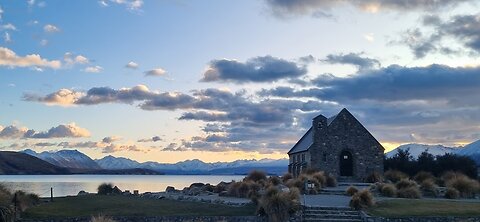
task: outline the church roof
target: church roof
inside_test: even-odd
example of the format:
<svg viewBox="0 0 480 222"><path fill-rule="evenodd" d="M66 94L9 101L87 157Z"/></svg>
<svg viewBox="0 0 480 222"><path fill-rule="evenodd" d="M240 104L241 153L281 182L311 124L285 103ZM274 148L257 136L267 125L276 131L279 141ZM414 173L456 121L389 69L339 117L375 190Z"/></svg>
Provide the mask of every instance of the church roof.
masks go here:
<svg viewBox="0 0 480 222"><path fill-rule="evenodd" d="M288 153L289 154L290 154L307 151L313 144L313 140L314 134L312 127L310 127L308 131L302 137L290 150ZM338 115L339 114L327 118L327 125L330 125L333 121Z"/></svg>
<svg viewBox="0 0 480 222"><path fill-rule="evenodd" d="M312 127L310 127L310 128L304 135L293 147L288 153L289 154L297 153L300 152L307 151L313 143L313 137L314 135Z"/></svg>

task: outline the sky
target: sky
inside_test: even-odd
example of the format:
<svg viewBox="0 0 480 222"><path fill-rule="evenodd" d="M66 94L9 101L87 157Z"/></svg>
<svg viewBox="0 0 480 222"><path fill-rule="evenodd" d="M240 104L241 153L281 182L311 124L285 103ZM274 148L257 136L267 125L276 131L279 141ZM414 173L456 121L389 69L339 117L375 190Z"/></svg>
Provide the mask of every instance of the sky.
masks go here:
<svg viewBox="0 0 480 222"><path fill-rule="evenodd" d="M320 114L330 117L347 107L388 151L405 143L443 144L449 146L461 146L480 139L480 4L472 0L367 0L363 1L291 0L198 1L188 0L90 0L86 1L32 0L0 0L0 149L17 151L27 149L38 151L76 149L95 159L110 155L138 160L171 163L189 159L199 159L206 162L231 161L239 159L286 158L286 153L311 125L311 119Z"/></svg>

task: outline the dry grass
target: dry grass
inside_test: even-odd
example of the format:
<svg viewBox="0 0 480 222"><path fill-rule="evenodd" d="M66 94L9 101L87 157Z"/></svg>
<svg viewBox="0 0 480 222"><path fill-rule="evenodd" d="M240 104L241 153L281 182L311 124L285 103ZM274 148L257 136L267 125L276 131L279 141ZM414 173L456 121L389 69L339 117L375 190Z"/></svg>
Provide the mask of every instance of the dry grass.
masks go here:
<svg viewBox="0 0 480 222"><path fill-rule="evenodd" d="M471 179L468 177L462 174L457 173L452 176L452 174L447 176L445 179L446 186L449 188L454 188L459 191L460 196L462 197L469 198L474 197L476 193L478 193L480 189L480 185L478 181Z"/></svg>
<svg viewBox="0 0 480 222"><path fill-rule="evenodd" d="M358 189L357 188L353 186L349 186L346 190L346 194L350 196L352 196L358 192Z"/></svg>
<svg viewBox="0 0 480 222"><path fill-rule="evenodd" d="M436 178L434 177L432 173L424 171L421 171L417 173L413 178L417 183L421 183L426 180L430 180L435 181Z"/></svg>
<svg viewBox="0 0 480 222"><path fill-rule="evenodd" d="M363 190L362 190L353 195L351 200L350 203L350 207L357 210L364 209L369 208L367 207L372 207L375 203L372 193L369 190L365 189Z"/></svg>
<svg viewBox="0 0 480 222"><path fill-rule="evenodd" d="M453 188L450 187L449 189L448 187L445 193L445 198L450 199L458 199L460 197L460 193L457 189Z"/></svg>
<svg viewBox="0 0 480 222"><path fill-rule="evenodd" d="M91 222L117 222L111 218L106 216L101 216L101 215L99 216L93 216L90 221Z"/></svg>
<svg viewBox="0 0 480 222"><path fill-rule="evenodd" d="M259 206L259 212L263 212L268 216L268 221L273 222L279 222L288 221L291 213L293 213L299 209L300 205L299 201L300 195L299 189L292 189L288 192L284 192L274 187L269 187L264 196L260 199Z"/></svg>
<svg viewBox="0 0 480 222"><path fill-rule="evenodd" d="M397 194L397 196L401 198L418 199L422 197L422 195L419 188L415 186L411 186L413 187L408 187L400 189L398 189Z"/></svg>
<svg viewBox="0 0 480 222"><path fill-rule="evenodd" d="M382 196L389 197L396 197L397 195L397 191L396 187L392 184L383 184L380 189L380 194L381 192Z"/></svg>
<svg viewBox="0 0 480 222"><path fill-rule="evenodd" d="M409 178L408 175L400 171L396 170L387 170L384 175L385 179L389 180L394 183L395 183L403 179L407 179Z"/></svg>

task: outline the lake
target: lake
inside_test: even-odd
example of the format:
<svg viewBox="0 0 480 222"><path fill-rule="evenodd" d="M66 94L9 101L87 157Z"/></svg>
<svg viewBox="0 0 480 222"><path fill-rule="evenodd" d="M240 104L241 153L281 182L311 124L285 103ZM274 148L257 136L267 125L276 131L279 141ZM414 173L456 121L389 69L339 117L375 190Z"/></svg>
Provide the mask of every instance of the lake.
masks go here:
<svg viewBox="0 0 480 222"><path fill-rule="evenodd" d="M0 182L12 190L20 190L35 193L42 197L49 197L51 186L55 197L77 195L79 191L83 190L89 192L96 192L98 185L105 182L112 183L117 186L122 190L139 190L140 193L147 192L156 192L165 191L166 186L172 186L180 190L195 182L208 183L215 185L222 181L228 182L234 180L240 180L245 177L241 175L0 175Z"/></svg>

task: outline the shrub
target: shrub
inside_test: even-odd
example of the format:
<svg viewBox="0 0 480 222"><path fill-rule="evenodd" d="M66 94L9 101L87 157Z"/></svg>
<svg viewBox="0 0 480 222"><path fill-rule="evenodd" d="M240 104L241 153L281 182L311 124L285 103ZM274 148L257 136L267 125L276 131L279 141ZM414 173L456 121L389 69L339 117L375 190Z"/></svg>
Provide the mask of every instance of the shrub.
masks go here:
<svg viewBox="0 0 480 222"><path fill-rule="evenodd" d="M451 179L446 182L446 186L450 188L454 188L459 191L461 197L474 197L477 192L478 194L480 187L479 182L475 180L471 179L464 175L461 174L454 178Z"/></svg>
<svg viewBox="0 0 480 222"><path fill-rule="evenodd" d="M0 206L0 221L5 222L11 222L15 221L15 215L14 211L11 206Z"/></svg>
<svg viewBox="0 0 480 222"><path fill-rule="evenodd" d="M113 191L113 184L109 183L102 183L102 184L98 186L97 190L97 194L100 195L104 195L111 194Z"/></svg>
<svg viewBox="0 0 480 222"><path fill-rule="evenodd" d="M290 213L293 213L299 209L299 193L298 189L292 189L288 192L283 192L274 187L269 187L264 196L260 199L259 204L259 212L264 212L267 216L269 221L274 222L288 221Z"/></svg>
<svg viewBox="0 0 480 222"><path fill-rule="evenodd" d="M372 183L383 182L383 178L381 174L377 172L372 172L372 173L368 175L365 179L365 182L370 183Z"/></svg>
<svg viewBox="0 0 480 222"><path fill-rule="evenodd" d="M24 211L28 208L37 204L40 202L40 199L38 195L34 194L30 194L26 193L23 191L16 191L14 195L15 198L16 196L16 200L18 208L20 211Z"/></svg>
<svg viewBox="0 0 480 222"><path fill-rule="evenodd" d="M0 206L7 206L11 204L12 196L12 195L9 189L7 189L4 185L0 184Z"/></svg>
<svg viewBox="0 0 480 222"><path fill-rule="evenodd" d="M313 168L308 168L304 170L303 169L302 174L311 175L316 174L314 173L321 172L317 169Z"/></svg>
<svg viewBox="0 0 480 222"><path fill-rule="evenodd" d="M358 192L358 189L357 188L353 186L349 186L346 190L347 195L352 196Z"/></svg>
<svg viewBox="0 0 480 222"><path fill-rule="evenodd" d="M412 187L401 188L403 189L398 189L397 193L398 197L402 198L406 198L415 199L421 198L421 193L418 187L416 186L410 186Z"/></svg>
<svg viewBox="0 0 480 222"><path fill-rule="evenodd" d="M363 190L358 192L353 195L351 200L350 203L350 207L351 207L357 210L364 209L370 207L374 205L374 199L372 194L369 190L365 189Z"/></svg>
<svg viewBox="0 0 480 222"><path fill-rule="evenodd" d="M111 218L104 216L93 216L90 221L91 222L117 222Z"/></svg>
<svg viewBox="0 0 480 222"><path fill-rule="evenodd" d="M304 189L304 185L303 181L299 178L294 178L296 179L289 179L286 183L285 185L290 188L296 188L300 190L301 191L305 190Z"/></svg>
<svg viewBox="0 0 480 222"><path fill-rule="evenodd" d="M432 173L424 171L421 171L417 173L413 178L417 183L421 183L426 180L430 180L434 181L435 179L435 178Z"/></svg>
<svg viewBox="0 0 480 222"><path fill-rule="evenodd" d="M460 193L457 189L450 187L449 189L448 187L445 193L445 198L452 199L458 199L460 197Z"/></svg>
<svg viewBox="0 0 480 222"><path fill-rule="evenodd" d="M403 179L399 181L395 184L395 185L397 189L400 189L412 187L417 187L418 185L415 181L407 179Z"/></svg>
<svg viewBox="0 0 480 222"><path fill-rule="evenodd" d="M222 181L223 182L221 182L214 187L213 192L216 193L220 193L227 190L229 183L226 183Z"/></svg>
<svg viewBox="0 0 480 222"><path fill-rule="evenodd" d="M437 196L438 192L437 191L438 186L435 183L434 178L430 178L423 180L420 185L420 187L424 192L433 196Z"/></svg>
<svg viewBox="0 0 480 222"><path fill-rule="evenodd" d="M279 183L280 185L282 181L281 180L278 176L270 176L267 181L268 181L268 184L275 186L279 185Z"/></svg>
<svg viewBox="0 0 480 222"><path fill-rule="evenodd" d="M383 186L381 186L380 193L383 195L381 196L390 197L396 197L397 195L397 188L392 184L383 184Z"/></svg>
<svg viewBox="0 0 480 222"><path fill-rule="evenodd" d="M225 195L230 196L236 197L237 196L237 192L239 188L239 187L241 184L241 182L234 182L236 181L232 182L228 187L227 190L227 194Z"/></svg>
<svg viewBox="0 0 480 222"><path fill-rule="evenodd" d="M329 187L336 187L337 185L337 183L336 178L330 175L327 175L326 185Z"/></svg>
<svg viewBox="0 0 480 222"><path fill-rule="evenodd" d="M316 173L312 174L312 178L316 179L320 185L320 188L327 185L327 178L324 173L325 172L322 171L318 172L314 172Z"/></svg>
<svg viewBox="0 0 480 222"><path fill-rule="evenodd" d="M284 174L281 178L284 184L285 183L289 180L292 179L293 179L293 175L291 173L288 173Z"/></svg>
<svg viewBox="0 0 480 222"><path fill-rule="evenodd" d="M250 172L244 180L248 181L249 180L256 182L260 181L261 180L266 180L267 178L266 174L264 173L266 172L254 170Z"/></svg>
<svg viewBox="0 0 480 222"><path fill-rule="evenodd" d="M384 175L386 179L391 181L391 182L395 183L403 179L407 179L408 177L408 175L400 171L396 170L387 170Z"/></svg>

